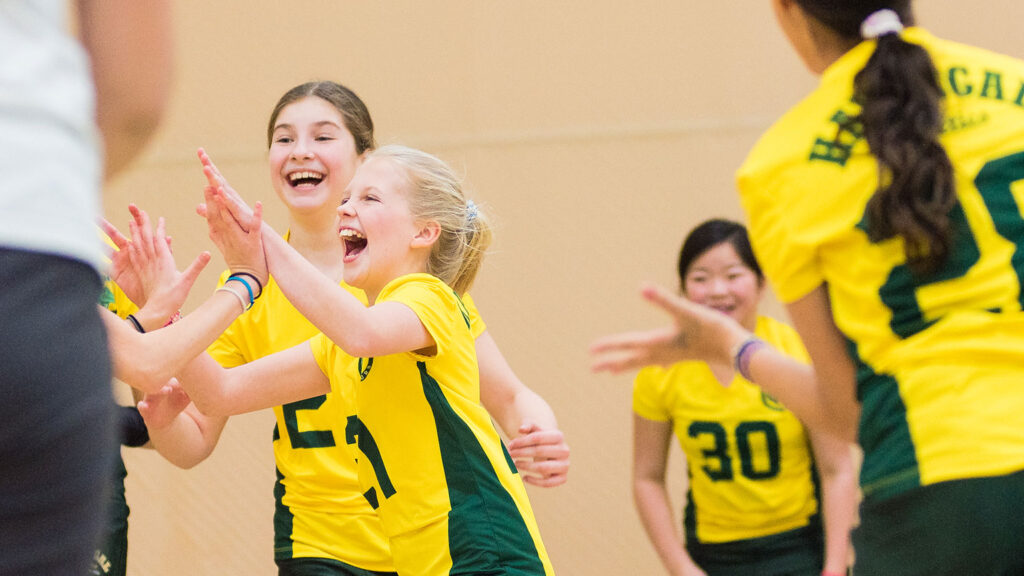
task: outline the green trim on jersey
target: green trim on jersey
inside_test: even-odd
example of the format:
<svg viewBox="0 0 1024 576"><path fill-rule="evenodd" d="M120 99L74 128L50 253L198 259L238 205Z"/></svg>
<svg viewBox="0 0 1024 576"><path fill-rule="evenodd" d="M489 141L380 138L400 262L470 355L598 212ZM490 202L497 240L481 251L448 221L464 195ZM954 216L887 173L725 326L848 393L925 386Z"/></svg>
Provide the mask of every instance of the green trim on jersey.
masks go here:
<svg viewBox="0 0 1024 576"><path fill-rule="evenodd" d="M428 372L423 361L417 363L425 396L434 415L451 506L449 517L449 544L453 563L451 574L478 573L484 570L502 570L504 574L545 574L545 569L540 559L531 534L514 500L499 480L487 455L473 432L452 408L436 380ZM513 464L510 469L514 475L518 473Z"/></svg>
<svg viewBox="0 0 1024 576"><path fill-rule="evenodd" d="M858 435L859 445L873 448L865 452L860 471L860 482L864 496L884 498L921 485L920 473L908 420L906 407L900 395L899 383L892 375L878 374L860 359L855 344L850 340L848 350L857 367L857 394L862 406Z"/></svg>
<svg viewBox="0 0 1024 576"><path fill-rule="evenodd" d="M285 477L275 465L275 474L276 478L273 490L275 505L275 510L273 518L274 530L274 555L276 559L293 558L293 542L292 537L294 517L290 509L283 501L286 491L283 481ZM277 425L274 426L275 440L277 439Z"/></svg>
<svg viewBox="0 0 1024 576"><path fill-rule="evenodd" d="M949 211L952 244L948 259L932 274L913 275L908 267L902 237L881 239L871 233L863 215L879 184L879 167L861 132L842 123L861 112L853 97L854 78L874 52L874 42L866 41L846 52L823 72L819 86L762 135L736 175L741 201L748 216L751 245L779 300L790 304L816 291L826 291L835 328L857 347L851 358L858 366L858 395L862 403L860 442L865 455L860 477L865 499L887 498L899 492L951 480L1001 475L1024 469L1024 439L1019 422L1024 408L1022 349L1024 342L1024 61L938 38L920 28L908 27L900 37L927 50L938 74L942 94L943 130L939 139L952 164L957 206Z"/></svg>

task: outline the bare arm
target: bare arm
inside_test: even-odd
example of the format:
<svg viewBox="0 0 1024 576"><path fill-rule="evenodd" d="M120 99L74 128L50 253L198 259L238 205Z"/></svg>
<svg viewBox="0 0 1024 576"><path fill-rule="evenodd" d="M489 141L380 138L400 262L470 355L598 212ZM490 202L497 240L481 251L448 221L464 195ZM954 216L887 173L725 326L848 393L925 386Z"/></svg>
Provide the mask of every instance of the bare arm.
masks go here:
<svg viewBox="0 0 1024 576"><path fill-rule="evenodd" d="M748 370L754 382L778 399L810 428L829 432L847 441L854 442L858 410L853 399L853 367L843 347L841 336L828 315L827 297L823 287L788 307L795 326L812 358L812 366L805 365L769 346L760 347L749 357ZM752 334L730 318L670 293L663 288L651 286L643 290L644 298L667 312L675 322L672 326L646 331L632 332L603 337L591 346L594 370L616 372L653 364L668 365L681 360L696 360L731 365L736 347ZM837 384L819 387L819 380Z"/></svg>
<svg viewBox="0 0 1024 576"><path fill-rule="evenodd" d="M635 506L649 538L669 574L677 576L696 576L705 574L693 561L686 552L674 518L665 480L669 448L672 437L671 423L649 420L635 414L633 418L634 436L633 461L633 490Z"/></svg>
<svg viewBox="0 0 1024 576"><path fill-rule="evenodd" d="M201 354L186 366L178 375L178 381L201 412L208 416L229 416L277 406L327 393L331 390L329 378L320 370L308 342L233 368L223 368L208 354Z"/></svg>
<svg viewBox="0 0 1024 576"><path fill-rule="evenodd" d="M860 413L860 407L855 395L856 379L856 369L847 351L847 343L833 321L830 301L826 286L822 285L804 297L788 305L787 309L795 327L809 353L817 380L816 395L820 406L819 410L825 421L823 429L830 431L843 440L855 443ZM754 372L755 378L761 372ZM757 362L757 354L752 361Z"/></svg>
<svg viewBox="0 0 1024 576"><path fill-rule="evenodd" d="M104 137L105 151L105 176L108 180L132 161L154 134L163 115L170 91L173 62L171 17L172 3L168 0L155 0L140 2L133 0L78 0L77 7L81 41L91 58L93 77L97 95L97 124Z"/></svg>
<svg viewBox="0 0 1024 576"><path fill-rule="evenodd" d="M433 338L409 306L394 302L385 302L367 307L349 292L327 277L301 255L268 225L261 223L259 203L252 211L230 186L203 150L199 154L208 183L205 192L206 204L199 209L208 221L210 236L218 246L229 265L256 270L266 267L288 299L302 315L348 354L357 357L370 357L428 349L436 345Z"/></svg>
<svg viewBox="0 0 1024 576"><path fill-rule="evenodd" d="M242 311L238 298L224 291L217 291L194 312L175 324L156 331L140 334L112 313L101 308L101 316L106 323L115 377L144 392L156 392L192 359L203 352L206 348Z"/></svg>
<svg viewBox="0 0 1024 576"><path fill-rule="evenodd" d="M139 401L137 406L146 423L150 438L150 446L156 449L163 457L176 466L187 469L193 467L207 458L215 447L228 418L221 417L211 417L201 414L177 382L173 381L156 394L148 394Z"/></svg>
<svg viewBox="0 0 1024 576"><path fill-rule="evenodd" d="M822 483L822 496L821 500L825 538L825 563L822 571L832 574L846 574L850 563L851 551L850 535L855 517L858 491L853 456L854 446L827 434L811 432L810 436L814 453L816 466Z"/></svg>
<svg viewBox="0 0 1024 576"><path fill-rule="evenodd" d="M523 476L524 481L537 486L550 487L563 484L567 479L570 452L553 412L546 401L523 383L516 375L502 354L493 338L486 330L475 340L480 374L481 402L510 439L509 452Z"/></svg>

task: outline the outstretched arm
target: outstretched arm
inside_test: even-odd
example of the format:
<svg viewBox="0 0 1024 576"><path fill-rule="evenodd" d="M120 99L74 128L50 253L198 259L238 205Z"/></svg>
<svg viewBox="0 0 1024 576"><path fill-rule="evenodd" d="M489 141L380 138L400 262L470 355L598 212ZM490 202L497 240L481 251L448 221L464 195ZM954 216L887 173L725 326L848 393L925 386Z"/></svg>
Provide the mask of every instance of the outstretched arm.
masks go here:
<svg viewBox="0 0 1024 576"><path fill-rule="evenodd" d="M601 338L591 346L594 371L619 372L654 364L667 365L684 360L701 360L711 363L732 364L739 345L753 335L729 317L672 294L660 287L648 286L641 291L644 298L668 313L674 321L673 325L664 328L619 334ZM826 398L830 392L824 392L814 369L823 366L833 378L852 377L852 364L836 354L836 328L830 334L824 329L819 315L821 302L813 294L789 307L795 326L810 354L814 367L803 364L767 345L755 349L746 362L752 381L777 398L810 428L832 433L846 441L854 442L856 414L844 414L840 419ZM828 337L825 343L813 341L818 337Z"/></svg>
<svg viewBox="0 0 1024 576"><path fill-rule="evenodd" d="M484 406L510 439L508 450L525 482L538 486L551 487L563 484L567 479L570 451L551 408L545 400L521 382L509 365L492 337L486 330L475 340L480 374L481 400Z"/></svg>
<svg viewBox="0 0 1024 576"><path fill-rule="evenodd" d="M251 211L238 194L231 188L206 154L201 149L199 155L208 181L205 206L199 210L206 213L211 237L218 244L226 260L257 267L263 257L278 286L298 311L348 354L358 357L370 357L430 348L436 344L413 310L400 303L386 302L367 307L350 293L320 272L268 225L252 220ZM251 241L252 230L262 231L262 253Z"/></svg>

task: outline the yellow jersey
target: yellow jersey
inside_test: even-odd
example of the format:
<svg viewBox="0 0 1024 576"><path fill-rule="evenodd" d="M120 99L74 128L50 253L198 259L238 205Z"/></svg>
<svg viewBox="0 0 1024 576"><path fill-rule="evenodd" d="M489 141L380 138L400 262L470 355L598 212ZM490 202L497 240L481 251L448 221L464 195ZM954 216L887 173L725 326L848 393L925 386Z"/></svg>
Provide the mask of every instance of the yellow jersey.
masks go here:
<svg viewBox="0 0 1024 576"><path fill-rule="evenodd" d="M332 383L332 393L356 398L356 413L347 419L346 440L358 447L360 490L381 519L390 542L397 572L405 574L498 573L517 566L522 574L553 574L521 479L480 399L479 374L469 312L453 290L434 276L413 273L394 280L383 289L377 302L398 301L412 309L436 342L436 351L429 356L411 352L355 360L321 334L310 343L316 360Z"/></svg>
<svg viewBox="0 0 1024 576"><path fill-rule="evenodd" d="M760 140L736 175L757 257L781 299L791 303L824 284L830 297L834 322L849 341L849 350L858 367L857 395L863 407L858 440L865 452L860 481L866 498L885 498L918 486L954 479L1000 475L1024 468L1024 387L1024 322L1022 282L1024 275L1024 62L938 38L919 28L907 28L902 37L925 48L933 59L945 97L942 142L953 164L959 205L950 214L955 227L953 252L939 272L916 278L906 266L902 238L870 242L865 209L878 183L878 166L857 126L840 127L860 110L853 100L853 79L875 49L873 41L862 42L831 65L822 76L820 86L779 120Z"/></svg>
<svg viewBox="0 0 1024 576"><path fill-rule="evenodd" d="M689 488L683 523L688 542L719 543L764 537L818 523L818 485L810 443L802 423L789 411L758 387L737 374L727 387L720 384L706 363L697 361L678 362L667 368L652 366L642 369L636 377L633 394L633 411L647 420L670 423L686 458ZM807 362L807 354L792 327L767 317L758 317L755 334L780 351L803 362Z"/></svg>

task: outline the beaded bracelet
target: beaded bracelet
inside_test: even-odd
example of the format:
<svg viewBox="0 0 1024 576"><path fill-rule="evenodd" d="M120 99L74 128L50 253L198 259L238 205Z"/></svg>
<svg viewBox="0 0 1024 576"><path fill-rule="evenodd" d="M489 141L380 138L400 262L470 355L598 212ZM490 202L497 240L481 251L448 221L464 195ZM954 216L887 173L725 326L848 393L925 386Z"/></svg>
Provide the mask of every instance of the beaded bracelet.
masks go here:
<svg viewBox="0 0 1024 576"><path fill-rule="evenodd" d="M749 367L750 361L755 352L767 346L765 342L755 336L749 336L736 346L732 355L734 368L745 379L752 382L753 380L749 372Z"/></svg>
<svg viewBox="0 0 1024 576"><path fill-rule="evenodd" d="M182 314L179 310L172 315L165 324L164 327L168 326L182 319Z"/></svg>

